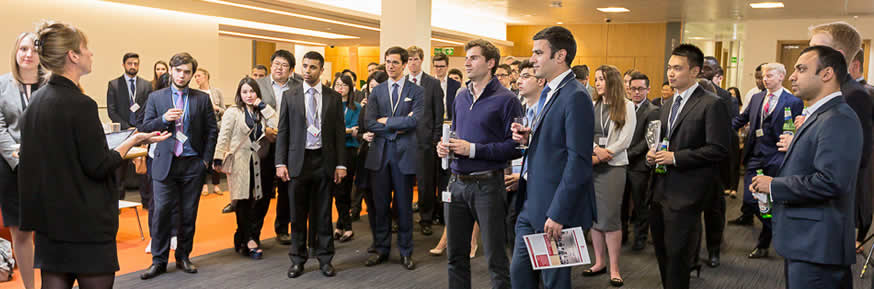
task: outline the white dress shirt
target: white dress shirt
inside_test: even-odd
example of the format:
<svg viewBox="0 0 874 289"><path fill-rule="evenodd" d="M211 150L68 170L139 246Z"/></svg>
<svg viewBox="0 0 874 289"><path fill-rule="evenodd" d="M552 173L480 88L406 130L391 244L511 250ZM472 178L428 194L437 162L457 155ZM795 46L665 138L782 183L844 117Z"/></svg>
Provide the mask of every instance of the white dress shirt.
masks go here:
<svg viewBox="0 0 874 289"><path fill-rule="evenodd" d="M285 82L285 83L281 85L273 79L272 73L270 77L275 100L275 105L274 109L278 112L281 111L281 107L282 97L283 93L289 89L290 89L289 85L290 79Z"/></svg>
<svg viewBox="0 0 874 289"><path fill-rule="evenodd" d="M423 75L423 71L418 72L420 73L414 75L412 74L408 74L409 80L417 85L421 86L421 82ZM414 80L415 78L415 82Z"/></svg>

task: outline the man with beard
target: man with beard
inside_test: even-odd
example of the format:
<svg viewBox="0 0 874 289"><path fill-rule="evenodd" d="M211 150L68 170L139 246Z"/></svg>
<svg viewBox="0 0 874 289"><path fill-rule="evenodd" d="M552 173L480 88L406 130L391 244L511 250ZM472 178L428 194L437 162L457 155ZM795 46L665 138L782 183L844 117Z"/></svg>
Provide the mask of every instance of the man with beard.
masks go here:
<svg viewBox="0 0 874 289"><path fill-rule="evenodd" d="M130 52L123 55L123 62L124 74L116 79L110 81L108 85L107 96L107 111L112 122L120 124L120 128L123 130L136 126L138 117L142 117L144 110L139 108L144 106L148 95L151 91L151 84L146 80L138 76L139 61L139 57L137 53ZM130 160L118 167L116 178L116 182L121 199L123 199L125 194L124 185L124 179L130 166Z"/></svg>

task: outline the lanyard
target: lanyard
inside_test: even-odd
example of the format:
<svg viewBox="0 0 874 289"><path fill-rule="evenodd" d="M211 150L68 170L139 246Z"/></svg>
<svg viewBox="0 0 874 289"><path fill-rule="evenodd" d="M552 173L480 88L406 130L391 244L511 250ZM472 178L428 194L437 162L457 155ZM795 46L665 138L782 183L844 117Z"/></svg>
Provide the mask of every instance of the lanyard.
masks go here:
<svg viewBox="0 0 874 289"><path fill-rule="evenodd" d="M401 101L402 88L404 88L400 85L398 85L398 99L397 103L395 103L392 96L391 95L391 91L389 91L389 98L392 110L392 112L391 116L394 116L396 110L398 105Z"/></svg>
<svg viewBox="0 0 874 289"><path fill-rule="evenodd" d="M606 138L608 135L607 129L610 122L610 118L609 110L607 117L604 117L603 112L605 104L603 101L599 101L600 104L599 109L599 118L602 118L600 122L601 128L603 133Z"/></svg>

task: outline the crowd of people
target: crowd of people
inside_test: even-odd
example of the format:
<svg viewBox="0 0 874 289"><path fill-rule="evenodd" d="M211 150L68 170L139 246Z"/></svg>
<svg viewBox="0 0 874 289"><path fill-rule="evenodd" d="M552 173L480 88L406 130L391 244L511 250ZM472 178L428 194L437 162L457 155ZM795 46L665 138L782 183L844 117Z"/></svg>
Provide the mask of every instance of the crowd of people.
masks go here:
<svg viewBox="0 0 874 289"><path fill-rule="evenodd" d="M356 73L348 69L322 80L326 58L316 51L305 52L299 66L290 51L276 50L268 67L258 65L237 84L232 102L225 106L222 92L210 84L210 73L185 51L153 65L153 81L139 77L139 54L129 52L122 57L123 75L109 82L106 96L109 119L134 133L118 147L109 147L101 129L97 103L83 92L78 80L91 71L92 55L85 32L68 24L46 21L33 33L22 33L15 41L12 72L0 78L0 147L6 165L0 165L0 196L4 225L10 229L25 288L34 288L34 268L40 268L43 288L112 288L117 264L118 199L124 199L124 179L132 165L124 157L134 145L149 148L139 190L149 216L151 265L139 275L144 281L166 273L171 249L179 272L198 273L198 267L190 260L200 195L221 194L220 175L226 175L230 202L222 211L236 214L235 251L248 258L263 259L261 234L271 198L276 198L276 242L289 246L288 278L300 277L309 258L315 258L324 277L336 276L334 242L346 242L356 237L351 224L360 219L364 200L372 238L364 267L388 263L394 233L402 268L415 270L413 234L433 235L432 225L446 225L430 255L447 255L449 288L471 288L471 263L481 239L492 288L571 288L571 267L534 271L523 236L539 232L556 241L565 229L580 227L588 231L595 259L582 276L609 274L611 287L625 284L620 271L621 247L631 240L633 252L644 250L651 235L663 288L689 288L690 273L700 273L699 250L705 241L708 267L718 267L725 225L751 225L757 217L763 226L749 259L767 258L771 243L785 260L786 288L852 288L850 267L861 250L872 218L871 146L874 88L863 82L859 32L841 21L812 27L810 44L791 69L779 63L764 63L756 69L757 86L743 97L738 88L720 88L725 73L718 61L690 43L676 46L670 55L660 97L650 97L650 77L634 69L623 72L609 64L597 66L590 86L588 65L572 66L578 45L570 30L559 26L545 28L532 37L532 56L524 60L502 58L496 45L481 39L465 44L464 72L449 68L449 57L438 53L431 60L433 76L422 71L426 48L393 46L384 52L382 64L370 63L361 86ZM734 197L742 190L741 217L726 222L726 196ZM781 86L790 69L791 90ZM450 125L451 137L444 136L443 125ZM333 206L340 217L332 222Z"/></svg>

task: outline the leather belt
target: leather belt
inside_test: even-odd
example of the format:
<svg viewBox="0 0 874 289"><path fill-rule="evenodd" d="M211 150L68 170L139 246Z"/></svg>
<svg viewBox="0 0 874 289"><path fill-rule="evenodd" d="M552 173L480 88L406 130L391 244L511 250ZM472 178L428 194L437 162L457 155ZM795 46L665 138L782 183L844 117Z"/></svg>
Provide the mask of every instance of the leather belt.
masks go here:
<svg viewBox="0 0 874 289"><path fill-rule="evenodd" d="M490 179L490 178L503 175L503 171L499 170L492 170L483 173L475 174L453 174L459 179L463 181L474 181Z"/></svg>

